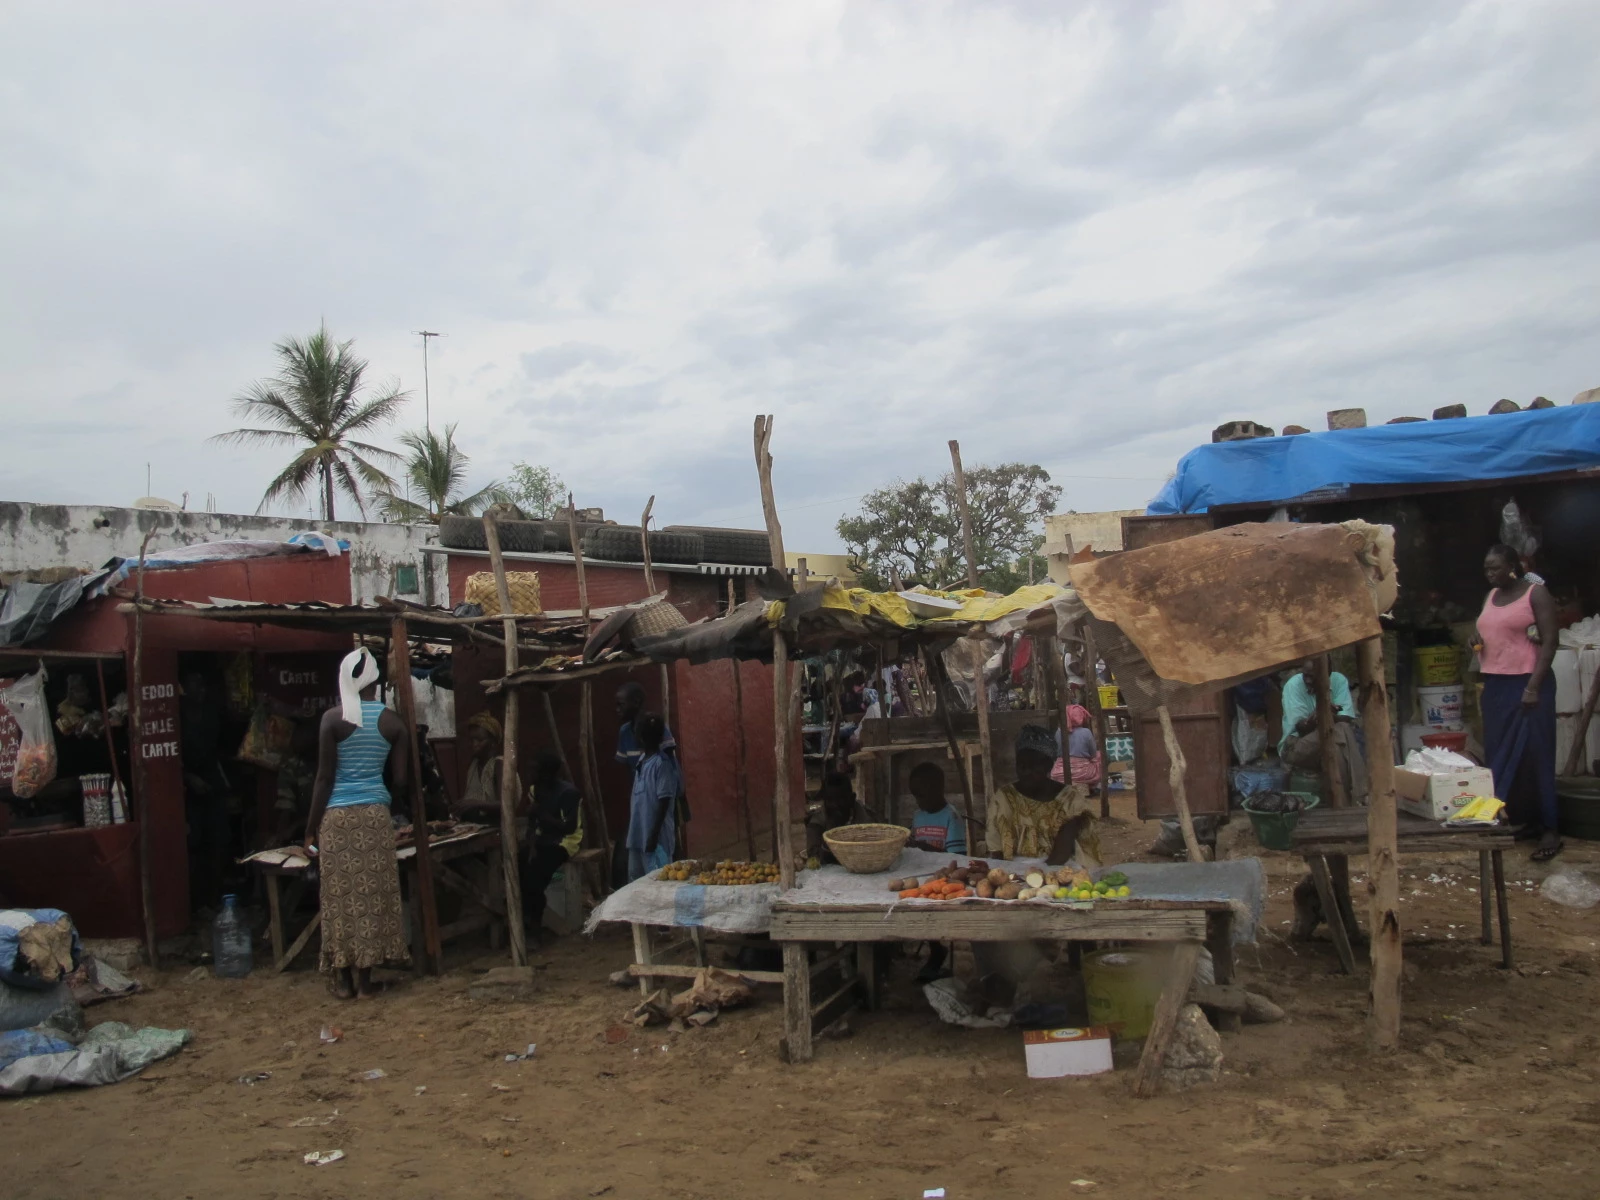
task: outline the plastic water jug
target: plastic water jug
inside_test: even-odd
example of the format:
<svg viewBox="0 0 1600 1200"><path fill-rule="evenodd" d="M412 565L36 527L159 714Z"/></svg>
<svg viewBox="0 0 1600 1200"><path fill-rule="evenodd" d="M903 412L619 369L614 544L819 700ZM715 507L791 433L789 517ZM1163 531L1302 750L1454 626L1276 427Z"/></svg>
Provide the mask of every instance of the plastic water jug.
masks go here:
<svg viewBox="0 0 1600 1200"><path fill-rule="evenodd" d="M213 943L214 969L216 976L224 978L245 978L252 972L253 958L251 933L244 915L239 909L237 896L230 894L223 897L223 907L213 921Z"/></svg>

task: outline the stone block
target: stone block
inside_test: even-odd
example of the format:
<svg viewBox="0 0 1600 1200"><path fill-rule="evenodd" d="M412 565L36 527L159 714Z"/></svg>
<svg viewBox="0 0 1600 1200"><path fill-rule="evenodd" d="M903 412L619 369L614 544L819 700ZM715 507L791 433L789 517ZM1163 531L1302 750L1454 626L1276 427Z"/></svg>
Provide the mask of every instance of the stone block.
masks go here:
<svg viewBox="0 0 1600 1200"><path fill-rule="evenodd" d="M1386 424L1392 424L1413 423L1424 422L1424 418L1409 416L1403 416L1390 419Z"/></svg>
<svg viewBox="0 0 1600 1200"><path fill-rule="evenodd" d="M1498 415L1523 411L1520 405L1508 398L1503 398L1495 403L1489 410L1490 415Z"/></svg>
<svg viewBox="0 0 1600 1200"><path fill-rule="evenodd" d="M1282 435L1287 436L1305 434L1310 432L1309 428L1296 424L1291 424L1283 427L1282 431Z"/></svg>
<svg viewBox="0 0 1600 1200"><path fill-rule="evenodd" d="M1465 404L1458 403L1439 407L1433 410L1432 419L1436 420L1462 418L1468 416Z"/></svg>
<svg viewBox="0 0 1600 1200"><path fill-rule="evenodd" d="M1213 432L1212 443L1246 440L1275 436L1274 431L1270 428L1249 420L1235 420L1219 425Z"/></svg>
<svg viewBox="0 0 1600 1200"><path fill-rule="evenodd" d="M145 961L144 947L141 940L132 938L114 939L94 939L84 938L81 943L84 951L119 971L126 972L143 965Z"/></svg>
<svg viewBox="0 0 1600 1200"><path fill-rule="evenodd" d="M1530 410L1546 409L1555 407L1554 402L1543 396L1538 396L1533 399L1527 407Z"/></svg>
<svg viewBox="0 0 1600 1200"><path fill-rule="evenodd" d="M1367 417L1364 408L1347 408L1349 409L1332 410L1326 414L1328 430L1344 430L1362 428L1367 427Z"/></svg>
<svg viewBox="0 0 1600 1200"><path fill-rule="evenodd" d="M1600 388L1594 388L1576 394L1570 403L1575 405L1596 402L1600 402Z"/></svg>
<svg viewBox="0 0 1600 1200"><path fill-rule="evenodd" d="M1201 1008L1194 1004L1186 1004L1180 1014L1175 1032L1163 1065L1162 1078L1175 1091L1205 1083L1215 1082L1220 1076L1223 1059L1221 1038L1207 1020Z"/></svg>

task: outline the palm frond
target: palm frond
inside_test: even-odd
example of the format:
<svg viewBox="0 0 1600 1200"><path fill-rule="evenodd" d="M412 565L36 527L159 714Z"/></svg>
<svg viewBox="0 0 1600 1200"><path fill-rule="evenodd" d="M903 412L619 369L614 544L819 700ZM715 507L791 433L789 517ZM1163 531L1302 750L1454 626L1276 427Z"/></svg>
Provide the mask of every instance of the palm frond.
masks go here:
<svg viewBox="0 0 1600 1200"><path fill-rule="evenodd" d="M297 501L303 497L308 489L316 485L321 456L314 448L308 448L300 453L268 486L257 509L258 513L262 512L274 501L282 499Z"/></svg>
<svg viewBox="0 0 1600 1200"><path fill-rule="evenodd" d="M350 466L343 457L333 456L328 459L334 473L335 485L353 500L364 519L367 515L365 497ZM388 481L391 488L393 481ZM359 464L360 460L354 460ZM387 476L382 477L387 480Z"/></svg>

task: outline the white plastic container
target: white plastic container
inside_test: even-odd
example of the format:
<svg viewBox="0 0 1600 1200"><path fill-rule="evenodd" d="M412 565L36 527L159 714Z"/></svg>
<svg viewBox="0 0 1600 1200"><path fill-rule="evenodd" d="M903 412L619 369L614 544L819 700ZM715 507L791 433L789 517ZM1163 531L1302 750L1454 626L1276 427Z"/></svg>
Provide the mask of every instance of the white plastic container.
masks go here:
<svg viewBox="0 0 1600 1200"><path fill-rule="evenodd" d="M1418 692L1422 723L1436 729L1459 730L1462 726L1463 689L1459 684L1418 687Z"/></svg>
<svg viewBox="0 0 1600 1200"><path fill-rule="evenodd" d="M1101 1027L1024 1031L1024 1044L1027 1073L1030 1078L1054 1078L1097 1074L1111 1071L1113 1067L1112 1041L1109 1029Z"/></svg>

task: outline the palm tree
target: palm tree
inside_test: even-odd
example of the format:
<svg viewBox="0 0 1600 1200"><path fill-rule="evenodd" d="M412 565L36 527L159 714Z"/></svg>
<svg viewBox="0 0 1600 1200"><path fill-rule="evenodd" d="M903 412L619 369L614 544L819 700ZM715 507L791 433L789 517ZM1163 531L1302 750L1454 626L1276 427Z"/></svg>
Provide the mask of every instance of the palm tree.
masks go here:
<svg viewBox="0 0 1600 1200"><path fill-rule="evenodd" d="M430 429L404 433L399 439L409 452L404 463L403 477L417 500L396 495L392 488L377 494L385 517L395 521L437 524L443 515L474 516L489 505L508 498L504 488L497 482L492 482L471 495L460 496L470 458L454 442L456 424L446 425L442 437Z"/></svg>
<svg viewBox="0 0 1600 1200"><path fill-rule="evenodd" d="M399 454L353 438L390 421L408 396L391 383L376 397L359 398L368 362L351 353L352 341L334 342L324 326L305 339L290 337L274 346L281 367L277 375L257 382L232 402L238 416L261 422L271 428L240 428L212 437L213 441L296 445L302 449L268 486L257 512L280 499L297 501L315 486L322 494L325 521L335 520L335 489L342 490L366 516L361 484L377 494L393 491L394 481L373 460L398 460Z"/></svg>

